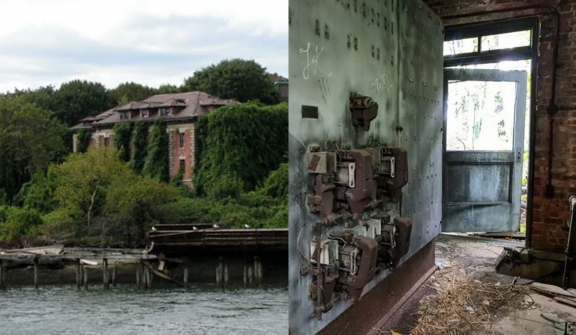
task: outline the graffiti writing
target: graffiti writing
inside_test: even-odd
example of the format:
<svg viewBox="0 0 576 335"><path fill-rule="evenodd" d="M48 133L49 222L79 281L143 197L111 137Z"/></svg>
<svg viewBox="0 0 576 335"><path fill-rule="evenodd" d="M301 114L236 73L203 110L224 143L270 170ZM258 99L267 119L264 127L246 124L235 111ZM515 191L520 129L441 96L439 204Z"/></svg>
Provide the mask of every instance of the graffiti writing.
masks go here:
<svg viewBox="0 0 576 335"><path fill-rule="evenodd" d="M378 97L379 96L381 92L385 90L389 93L391 88L394 86L390 83L388 78L386 74L381 74L383 75L378 76L375 80L371 85L372 89L372 92L378 93Z"/></svg>
<svg viewBox="0 0 576 335"><path fill-rule="evenodd" d="M306 54L307 59L307 63L303 70L303 78L307 80L310 76L310 71L314 75L320 74L324 77L331 77L333 73L327 73L320 68L319 59L323 51L323 46L321 49L317 46L314 47L314 51L311 50L311 43L308 41L306 49L299 49L301 54Z"/></svg>

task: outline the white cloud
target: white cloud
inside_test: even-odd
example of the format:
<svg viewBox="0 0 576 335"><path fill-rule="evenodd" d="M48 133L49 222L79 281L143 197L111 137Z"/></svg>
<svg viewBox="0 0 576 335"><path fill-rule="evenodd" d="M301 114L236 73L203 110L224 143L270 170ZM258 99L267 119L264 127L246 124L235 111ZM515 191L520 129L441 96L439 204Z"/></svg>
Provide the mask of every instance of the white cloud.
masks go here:
<svg viewBox="0 0 576 335"><path fill-rule="evenodd" d="M287 75L288 63L288 0L99 0L1 0L0 5L0 74L0 92L20 88L32 88L49 84L60 85L63 81L79 78L101 82L109 88L126 81L135 81L144 84L156 86L160 83L180 84L183 78L189 76L196 70L226 58L242 58L253 59L273 72Z"/></svg>

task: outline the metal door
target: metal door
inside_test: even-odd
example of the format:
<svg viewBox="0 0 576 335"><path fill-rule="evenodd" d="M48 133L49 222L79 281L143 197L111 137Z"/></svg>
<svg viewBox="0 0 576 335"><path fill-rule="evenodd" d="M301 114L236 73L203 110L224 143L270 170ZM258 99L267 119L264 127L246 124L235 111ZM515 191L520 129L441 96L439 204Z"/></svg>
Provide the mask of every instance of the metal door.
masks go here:
<svg viewBox="0 0 576 335"><path fill-rule="evenodd" d="M524 131L525 126L527 73L523 71L512 71L473 69L446 69L444 76L445 91L443 158L443 212L442 229L446 232L508 232L517 231L519 227L520 213Z"/></svg>

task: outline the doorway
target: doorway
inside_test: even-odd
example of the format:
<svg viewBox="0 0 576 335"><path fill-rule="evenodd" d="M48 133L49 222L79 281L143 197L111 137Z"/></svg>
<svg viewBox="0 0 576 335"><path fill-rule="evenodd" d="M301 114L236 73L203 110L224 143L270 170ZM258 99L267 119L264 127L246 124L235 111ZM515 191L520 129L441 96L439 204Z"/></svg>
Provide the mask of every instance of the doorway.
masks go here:
<svg viewBox="0 0 576 335"><path fill-rule="evenodd" d="M533 76L536 71L538 24L537 19L523 19L486 24L477 24L447 28L444 42L445 70L445 97L443 159L443 231L469 233L501 233L517 236L524 236L529 241L531 219L529 214L532 173L531 139L535 101Z"/></svg>

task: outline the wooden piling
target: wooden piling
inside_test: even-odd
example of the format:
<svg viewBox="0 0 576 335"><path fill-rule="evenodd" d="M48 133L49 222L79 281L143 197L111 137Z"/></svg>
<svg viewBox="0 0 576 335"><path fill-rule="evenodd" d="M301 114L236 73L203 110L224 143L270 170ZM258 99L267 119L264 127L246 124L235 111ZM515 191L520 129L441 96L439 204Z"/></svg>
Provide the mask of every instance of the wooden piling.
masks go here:
<svg viewBox="0 0 576 335"><path fill-rule="evenodd" d="M216 266L216 283L219 287L221 283L220 278L221 280L220 271L220 264Z"/></svg>
<svg viewBox="0 0 576 335"><path fill-rule="evenodd" d="M34 285L35 289L38 289L38 267L39 259L40 258L36 257L34 259Z"/></svg>
<svg viewBox="0 0 576 335"><path fill-rule="evenodd" d="M102 262L103 280L103 285L105 289L107 289L111 286L109 285L108 268L108 261L105 257Z"/></svg>
<svg viewBox="0 0 576 335"><path fill-rule="evenodd" d="M80 290L82 285L82 270L80 262L80 259L76 259L76 277L77 289Z"/></svg>
<svg viewBox="0 0 576 335"><path fill-rule="evenodd" d="M82 265L83 278L84 282L84 289L87 290L88 290L88 268Z"/></svg>
<svg viewBox="0 0 576 335"><path fill-rule="evenodd" d="M146 289L152 288L151 287L151 280L152 282L150 270L146 267L144 270L145 275Z"/></svg>
<svg viewBox="0 0 576 335"><path fill-rule="evenodd" d="M257 266L255 270L256 273L255 276L257 280L257 284L261 286L262 280L263 275L262 264L260 260L257 261Z"/></svg>
<svg viewBox="0 0 576 335"><path fill-rule="evenodd" d="M253 283L253 267L248 267L248 283L251 287Z"/></svg>
<svg viewBox="0 0 576 335"><path fill-rule="evenodd" d="M116 285L116 279L117 267L117 263L119 262L115 261L114 264L112 275L112 285L115 289Z"/></svg>
<svg viewBox="0 0 576 335"><path fill-rule="evenodd" d="M141 287L141 264L139 264L136 268L136 281L137 289L140 289Z"/></svg>
<svg viewBox="0 0 576 335"><path fill-rule="evenodd" d="M188 286L188 269L187 267L184 269L183 282L186 289Z"/></svg>
<svg viewBox="0 0 576 335"><path fill-rule="evenodd" d="M246 287L247 284L247 267L248 266L244 265L243 272L243 282Z"/></svg>
<svg viewBox="0 0 576 335"><path fill-rule="evenodd" d="M224 284L228 284L229 280L229 276L228 267L226 264L224 267Z"/></svg>
<svg viewBox="0 0 576 335"><path fill-rule="evenodd" d="M2 259L0 262L0 289L6 289L6 271L5 260Z"/></svg>

